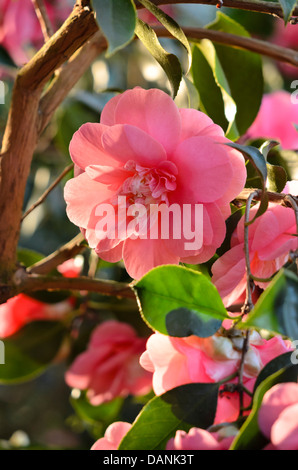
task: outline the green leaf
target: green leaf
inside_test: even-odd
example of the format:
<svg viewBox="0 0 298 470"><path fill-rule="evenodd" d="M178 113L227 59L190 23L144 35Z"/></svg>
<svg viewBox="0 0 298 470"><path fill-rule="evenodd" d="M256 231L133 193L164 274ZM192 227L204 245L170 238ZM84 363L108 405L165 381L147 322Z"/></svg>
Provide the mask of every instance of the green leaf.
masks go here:
<svg viewBox="0 0 298 470"><path fill-rule="evenodd" d="M8 384L13 383L18 383L23 381L30 380L43 372L56 356L61 346L66 334L66 330L64 326L61 322L49 321L35 321L28 324L15 334L7 338L3 341L5 349L5 364L0 365L0 383Z"/></svg>
<svg viewBox="0 0 298 470"><path fill-rule="evenodd" d="M290 20L292 13L294 9L297 4L297 1L295 0L279 0L279 2L283 11L285 25Z"/></svg>
<svg viewBox="0 0 298 470"><path fill-rule="evenodd" d="M175 39L176 39L183 45L187 52L188 56L188 67L186 73L190 70L191 62L192 55L190 46L188 40L183 31L177 22L154 4L148 0L139 0L139 4L140 3L157 18L160 23L170 32Z"/></svg>
<svg viewBox="0 0 298 470"><path fill-rule="evenodd" d="M267 166L266 161L263 154L256 147L250 146L245 146L235 143L227 143L226 145L230 146L240 151L252 164L255 169L261 180L262 186L262 194L259 208L253 219L249 221L250 224L254 222L255 219L263 214L267 210L268 204L268 195L266 190L267 172Z"/></svg>
<svg viewBox="0 0 298 470"><path fill-rule="evenodd" d="M291 358L293 351L290 351L276 357L269 362L265 366L261 371L258 376L255 383L253 393L255 393L259 385L271 375L278 372L282 369L287 368L289 375L289 381L295 381L296 373L295 369L291 368L292 363Z"/></svg>
<svg viewBox="0 0 298 470"><path fill-rule="evenodd" d="M284 168L278 165L274 165L267 163L267 173L268 177L267 182L267 187L269 191L281 193L283 190L286 184L287 180L287 174Z"/></svg>
<svg viewBox="0 0 298 470"><path fill-rule="evenodd" d="M215 416L217 404L219 385L215 383L209 384L193 383L174 388L160 396L154 398L146 404L134 422L132 427L120 443L119 450L151 450L164 449L169 439L174 436L177 430L183 430L187 431L193 426L205 429L213 424Z"/></svg>
<svg viewBox="0 0 298 470"><path fill-rule="evenodd" d="M261 432L258 425L258 414L264 395L270 388L276 384L291 381L297 382L297 374L298 370L297 366L292 365L282 369L271 375L261 382L256 391L254 396L252 409L250 414L241 428L230 449L231 450L262 450L268 441Z"/></svg>
<svg viewBox="0 0 298 470"><path fill-rule="evenodd" d="M15 63L6 50L6 49L1 46L0 47L0 64L1 66L12 67L16 67L16 65Z"/></svg>
<svg viewBox="0 0 298 470"><path fill-rule="evenodd" d="M96 19L108 42L107 56L110 56L130 43L134 36L134 32L136 23L136 11L134 3L130 0L92 0L93 8L96 14Z"/></svg>
<svg viewBox="0 0 298 470"><path fill-rule="evenodd" d="M263 92L262 60L258 54L225 45L216 44L205 46L211 41L203 40L194 48L192 70L194 81L200 95L202 107L212 119L224 129L231 140L235 140L239 135L243 135L255 119L261 103ZM248 33L239 23L218 11L216 20L207 27L210 29L230 33L240 36L250 37Z"/></svg>
<svg viewBox="0 0 298 470"><path fill-rule="evenodd" d="M290 270L284 268L279 271L266 289L261 295L247 320L241 324L244 328L251 327L258 329L264 329L274 334L280 334L293 339L298 339L298 276Z"/></svg>
<svg viewBox="0 0 298 470"><path fill-rule="evenodd" d="M173 98L177 95L178 91L182 78L182 68L179 59L173 54L167 52L161 45L154 30L150 26L139 19L137 19L136 27L135 32L138 37L144 45L156 60L161 66L165 72L169 80L170 84L172 88Z"/></svg>
<svg viewBox="0 0 298 470"><path fill-rule="evenodd" d="M210 280L202 273L180 266L165 265L153 269L133 285L138 301L141 314L144 320L152 329L168 335L177 336L188 336L193 334L204 337L210 336L218 330L223 320L228 317L224 306L216 288Z"/></svg>

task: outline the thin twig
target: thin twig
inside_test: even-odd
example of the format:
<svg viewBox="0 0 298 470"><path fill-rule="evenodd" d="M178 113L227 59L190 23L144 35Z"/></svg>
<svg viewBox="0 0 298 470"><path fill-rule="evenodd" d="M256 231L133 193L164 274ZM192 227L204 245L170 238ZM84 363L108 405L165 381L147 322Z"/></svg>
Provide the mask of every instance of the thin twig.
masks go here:
<svg viewBox="0 0 298 470"><path fill-rule="evenodd" d="M54 33L54 31L50 20L48 16L46 8L44 3L43 0L32 0L33 6L34 4L35 11L41 27L42 32L45 42L49 40L50 38Z"/></svg>
<svg viewBox="0 0 298 470"><path fill-rule="evenodd" d="M241 417L243 413L243 400L244 396L243 377L245 361L245 357L249 347L250 330L248 329L245 334L242 350L241 360L238 373L238 377L239 397L239 406L240 410L239 413L239 417Z"/></svg>
<svg viewBox="0 0 298 470"><path fill-rule="evenodd" d="M22 222L33 210L44 202L47 197L51 192L60 182L64 177L67 174L73 169L74 165L70 164L71 165L67 166L64 170L57 178L42 195L24 214L21 219Z"/></svg>
<svg viewBox="0 0 298 470"><path fill-rule="evenodd" d="M273 1L251 0L222 0L222 6L225 7L243 10L251 11L273 15L283 19L283 11L279 3L271 2ZM162 5L171 4L199 4L212 5L216 6L218 4L218 0L151 0L151 2L158 6ZM298 7L295 7L292 14L293 17L298 16ZM141 8L140 4L137 3L137 8Z"/></svg>
<svg viewBox="0 0 298 470"><path fill-rule="evenodd" d="M242 313L247 313L253 308L252 293L251 289L252 277L251 269L250 265L249 248L249 214L252 201L257 194L253 191L249 196L247 200L244 219L244 250L245 254L246 272L246 297L245 302L242 309Z"/></svg>
<svg viewBox="0 0 298 470"><path fill-rule="evenodd" d="M136 299L135 295L130 285L126 283L121 283L114 281L107 280L93 279L84 276L75 278L59 277L53 277L41 275L24 274L19 285L17 285L17 291L22 293L31 292L42 290L61 290L82 291L86 290L89 292L96 292L103 295L113 296L121 298Z"/></svg>
<svg viewBox="0 0 298 470"><path fill-rule="evenodd" d="M47 274L65 261L72 258L83 251L86 247L82 244L84 240L84 236L80 233L77 235L73 239L45 258L26 269L28 274Z"/></svg>
<svg viewBox="0 0 298 470"><path fill-rule="evenodd" d="M276 45L256 38L246 37L220 31L213 30L205 28L193 28L183 27L182 29L189 40L199 40L204 38L221 44L225 44L230 46L252 51L271 58L275 60L291 64L291 65L298 66L298 52L294 50ZM153 28L159 37L170 37L171 35L166 29L161 26L157 26ZM297 27L297 35L298 33L298 25Z"/></svg>

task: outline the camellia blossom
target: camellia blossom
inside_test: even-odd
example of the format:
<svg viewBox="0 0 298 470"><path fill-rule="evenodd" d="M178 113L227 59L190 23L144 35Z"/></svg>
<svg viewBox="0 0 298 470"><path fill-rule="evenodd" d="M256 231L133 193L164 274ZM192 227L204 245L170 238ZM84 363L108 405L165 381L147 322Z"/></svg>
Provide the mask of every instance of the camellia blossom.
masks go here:
<svg viewBox="0 0 298 470"><path fill-rule="evenodd" d="M244 339L240 331L230 336L218 333L208 338L200 338L196 336L191 336L184 338L171 337L158 333L151 335L147 341L146 350L140 358L141 366L153 373L153 390L157 396L178 386L190 383L213 383L222 381L234 374L238 371L241 360L241 353ZM243 385L252 392L256 378L263 367L272 359L290 350L290 344L277 336L269 340L263 339L257 332L253 331L250 337L249 348L245 356L243 372ZM238 392L226 391L222 388L219 394L216 414L214 423L233 422L239 417L239 397ZM248 406L250 402L248 395L244 394L244 406ZM228 383L237 383L237 379L231 379Z"/></svg>
<svg viewBox="0 0 298 470"><path fill-rule="evenodd" d="M283 47L298 50L298 37L296 25L289 23L285 26L284 21L276 18L275 25L273 35L271 39L273 43ZM277 65L282 72L284 74L294 79L297 78L297 67L293 65L286 63L278 61Z"/></svg>
<svg viewBox="0 0 298 470"><path fill-rule="evenodd" d="M121 441L130 429L132 425L127 422L118 421L120 422L115 422L108 426L103 437L97 440L93 445L90 450L117 450Z"/></svg>
<svg viewBox="0 0 298 470"><path fill-rule="evenodd" d="M256 277L262 279L268 279L284 265L288 261L290 251L297 249L296 224L294 210L274 203L269 203L267 211L253 222L249 227L249 248L251 272ZM244 249L244 219L242 216L231 238L231 249L218 258L212 266L212 280L220 294L226 307L232 306L244 292L246 288L246 267ZM263 289L267 287L269 283L265 282L255 281L256 285ZM257 210L258 205L251 209L250 214L250 219L252 219Z"/></svg>
<svg viewBox="0 0 298 470"><path fill-rule="evenodd" d="M19 294L0 305L0 338L5 338L19 331L23 326L32 321L43 320L58 320L73 309L73 300L71 297L65 300L51 304L40 301L24 294ZM72 277L77 277L82 269L79 260L72 259L63 263L57 268L63 276Z"/></svg>
<svg viewBox="0 0 298 470"><path fill-rule="evenodd" d="M263 398L261 406L258 413L258 424L264 436L268 438L271 443L264 449L273 450L298 450L298 383L284 383L276 384L266 392Z"/></svg>
<svg viewBox="0 0 298 470"><path fill-rule="evenodd" d="M29 57L27 50L31 46L41 47L43 38L41 27L37 18L33 4L31 0L0 0L0 44L6 49L17 65L22 65L28 61ZM60 25L71 11L71 6L69 0L57 1L51 2L47 0L45 4L49 17L55 26Z"/></svg>
<svg viewBox="0 0 298 470"><path fill-rule="evenodd" d="M83 390L87 390L87 397L92 405L99 405L116 397L122 396L147 394L151 389L151 384L152 378L151 374L143 370L139 363L139 358L145 349L146 339L137 336L133 328L128 324L112 320L110 320L101 324L96 328L93 331L86 351L78 355L66 373L65 378L67 384L71 387Z"/></svg>
<svg viewBox="0 0 298 470"><path fill-rule="evenodd" d="M264 95L263 97L260 109L256 118L247 132L247 137L252 139L265 138L279 141L282 148L294 150L298 149L298 133L294 125L294 124L298 125L298 110L297 97L296 98L296 103L292 94L284 90L280 90Z"/></svg>
<svg viewBox="0 0 298 470"><path fill-rule="evenodd" d="M175 437L169 440L166 446L166 450L228 450L239 430L232 426L227 427L224 427L217 432L212 432L199 428L191 428L188 433L180 430L176 432Z"/></svg>
<svg viewBox="0 0 298 470"><path fill-rule="evenodd" d="M237 196L244 186L246 178L244 159L240 153L225 144L230 141L224 137L223 130L203 113L193 109L179 109L171 98L164 92L158 89L145 90L138 87L113 97L102 110L100 123L85 123L74 135L70 144L70 153L75 166L75 177L66 183L64 195L67 205L67 215L72 222L81 228L88 243L102 259L112 262L123 260L128 273L133 278L137 279L156 266L163 264L177 264L181 262L201 263L210 259L225 237L225 220L230 214L230 201ZM166 208L178 208L179 215L169 227L168 236L162 236L160 222L165 220ZM194 227L198 205L202 208L202 222L199 227L202 237L200 246L192 249L186 245L194 240L198 231ZM135 226L135 216L142 208L142 217L138 218L139 223ZM189 211L183 219L183 210L186 205ZM184 231L186 224L190 233ZM123 205L120 210L119 199ZM128 217L123 219L123 212Z"/></svg>

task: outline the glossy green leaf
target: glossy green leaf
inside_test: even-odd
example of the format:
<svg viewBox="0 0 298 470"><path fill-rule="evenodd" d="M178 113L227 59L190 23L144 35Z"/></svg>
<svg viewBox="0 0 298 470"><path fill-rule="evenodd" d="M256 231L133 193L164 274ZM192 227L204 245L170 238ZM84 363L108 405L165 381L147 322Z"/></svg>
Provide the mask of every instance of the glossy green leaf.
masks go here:
<svg viewBox="0 0 298 470"><path fill-rule="evenodd" d="M282 369L271 375L261 382L256 391L254 396L252 409L247 419L241 428L230 449L231 450L262 450L268 441L261 432L258 425L258 414L264 395L270 388L276 384L291 381L297 382L297 376L298 368L295 364Z"/></svg>
<svg viewBox="0 0 298 470"><path fill-rule="evenodd" d="M295 0L279 0L279 2L281 6L283 11L285 24L290 20L292 13L295 7L296 5L297 7L297 1Z"/></svg>
<svg viewBox="0 0 298 470"><path fill-rule="evenodd" d="M5 351L5 364L0 365L0 383L17 383L32 379L43 372L56 356L61 346L66 334L66 329L62 323L54 321L35 321L28 324L15 334L3 340Z"/></svg>
<svg viewBox="0 0 298 470"><path fill-rule="evenodd" d="M209 336L216 332L224 319L228 317L224 306L217 290L208 277L201 273L181 266L168 265L155 268L134 284L133 288L137 296L141 314L144 320L152 329L168 335L177 336L188 336L193 334L204 337Z"/></svg>
<svg viewBox="0 0 298 470"><path fill-rule="evenodd" d="M293 365L291 361L291 356L292 358L293 351L289 351L276 357L266 364L259 374L256 380L254 387L253 393L255 393L259 385L271 375L276 373L282 369L287 368L288 376L289 381L294 381L297 374L296 370L290 366Z"/></svg>
<svg viewBox="0 0 298 470"><path fill-rule="evenodd" d="M241 327L250 328L264 329L274 334L281 334L294 340L298 338L298 276L292 271L283 268L279 271L266 289L261 295L247 320L241 324Z"/></svg>
<svg viewBox="0 0 298 470"><path fill-rule="evenodd" d="M189 42L182 29L177 22L154 4L148 0L139 0L139 2L150 12L154 15L157 19L172 35L176 39L183 45L187 52L188 56L188 66L186 74L190 68L191 64L191 59L192 55L190 46Z"/></svg>
<svg viewBox="0 0 298 470"><path fill-rule="evenodd" d="M182 78L182 68L179 59L173 54L169 53L162 47L154 30L150 26L139 19L137 19L136 27L135 32L138 37L151 54L161 66L165 72L171 85L173 97L174 99L177 94Z"/></svg>
<svg viewBox="0 0 298 470"><path fill-rule="evenodd" d="M287 174L284 168L278 165L274 165L267 163L267 173L268 177L267 182L267 188L269 191L276 192L282 192L286 184L287 180Z"/></svg>
<svg viewBox="0 0 298 470"><path fill-rule="evenodd" d="M226 145L230 146L240 151L252 164L255 169L261 180L262 188L262 195L258 211L257 212L254 217L249 223L253 223L255 219L263 214L267 210L268 204L268 196L266 191L267 173L267 164L263 154L256 147L250 146L245 146L235 143L227 143Z"/></svg>
<svg viewBox="0 0 298 470"><path fill-rule="evenodd" d="M119 450L151 450L164 449L166 444L170 438L174 436L177 430L183 430L187 431L193 426L205 429L213 424L216 411L219 385L215 383L209 384L193 383L177 387L149 401L144 407L134 422L132 427L120 443Z"/></svg>
<svg viewBox="0 0 298 470"><path fill-rule="evenodd" d="M251 52L215 43L211 46L207 44L211 41L203 40L194 48L192 70L194 81L200 95L203 110L218 124L224 129L231 140L235 140L239 135L243 135L254 120L260 107L263 91L262 61L259 55ZM247 31L238 23L222 13L218 12L216 20L207 27L211 29L248 37Z"/></svg>
<svg viewBox="0 0 298 470"><path fill-rule="evenodd" d="M129 44L134 37L134 33L136 22L136 11L134 3L130 0L92 0L93 8L96 14L96 19L108 42L107 56L109 56Z"/></svg>

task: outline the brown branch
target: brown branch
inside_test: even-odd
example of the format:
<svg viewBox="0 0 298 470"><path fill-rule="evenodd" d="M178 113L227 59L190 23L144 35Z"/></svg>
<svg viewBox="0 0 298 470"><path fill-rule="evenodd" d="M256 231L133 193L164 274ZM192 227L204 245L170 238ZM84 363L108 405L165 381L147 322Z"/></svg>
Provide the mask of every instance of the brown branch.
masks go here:
<svg viewBox="0 0 298 470"><path fill-rule="evenodd" d="M8 282L15 268L16 260L16 252L19 236L23 201L26 183L29 173L33 154L39 135L39 102L44 86L52 76L56 69L60 68L98 29L92 10L85 5L83 9L79 2L70 16L62 26L24 67L18 73L15 81L10 111L3 139L0 161L1 166L0 173L0 274L4 282Z"/></svg>
<svg viewBox="0 0 298 470"><path fill-rule="evenodd" d="M262 196L262 191L261 189L251 188L245 188L245 189L241 191L241 192L234 201L231 202L238 204L236 203L239 202L246 202L251 194L252 193L254 193L253 200L258 201L260 201ZM279 193L267 191L268 198L269 202L274 202L274 203L282 205L286 207L292 207L291 203L287 194L283 193ZM294 196L290 196L296 203L297 205L298 201L298 197Z"/></svg>
<svg viewBox="0 0 298 470"><path fill-rule="evenodd" d="M274 15L280 18L283 18L283 12L281 7L278 3L266 1L256 0L222 0L222 6L230 8L238 9L256 12ZM199 4L212 5L216 6L218 4L218 0L150 0L157 6L169 4ZM298 7L294 8L292 16L298 16ZM141 8L140 4L137 3L137 8Z"/></svg>
<svg viewBox="0 0 298 470"><path fill-rule="evenodd" d="M74 165L75 164L70 164L69 166L65 168L61 174L55 180L49 187L41 196L24 214L21 219L22 222L36 207L37 207L42 204L50 193L60 182L64 177L67 174L73 169Z"/></svg>
<svg viewBox="0 0 298 470"><path fill-rule="evenodd" d="M265 41L253 38L235 35L233 34L220 31L211 30L206 28L188 28L184 27L183 30L189 40L199 40L205 38L217 43L229 45L230 46L252 51L271 58L278 61L285 62L298 67L298 52L294 50L269 43ZM156 34L161 37L171 37L170 33L163 27L154 27ZM297 35L298 33L298 25L297 27Z"/></svg>
<svg viewBox="0 0 298 470"><path fill-rule="evenodd" d="M16 278L16 293L21 293L32 292L42 290L62 290L81 291L96 292L103 295L113 296L121 298L136 299L135 295L130 285L126 283L119 283L115 281L102 280L98 279L92 279L84 276L75 278L57 277L52 277L41 275L34 275L23 272L17 280Z"/></svg>
<svg viewBox="0 0 298 470"><path fill-rule="evenodd" d="M54 31L52 25L48 16L46 8L44 3L43 0L32 0L33 6L34 4L35 11L41 27L42 32L45 42L49 40L49 39L54 33Z"/></svg>
<svg viewBox="0 0 298 470"><path fill-rule="evenodd" d="M86 247L82 244L84 240L83 236L80 232L77 236L50 255L28 268L27 267L27 272L31 274L47 274L65 261L72 258L83 251Z"/></svg>

